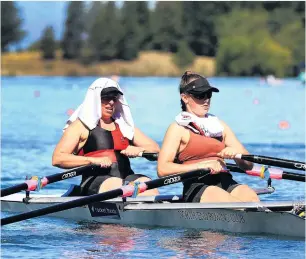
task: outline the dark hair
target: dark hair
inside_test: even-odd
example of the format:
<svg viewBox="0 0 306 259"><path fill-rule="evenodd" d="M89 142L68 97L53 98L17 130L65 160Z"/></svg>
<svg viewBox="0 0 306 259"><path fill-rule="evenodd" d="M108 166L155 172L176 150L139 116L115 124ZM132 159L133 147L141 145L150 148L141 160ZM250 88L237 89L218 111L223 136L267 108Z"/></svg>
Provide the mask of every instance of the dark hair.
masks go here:
<svg viewBox="0 0 306 259"><path fill-rule="evenodd" d="M180 94L184 92L186 85L195 80L202 77L198 74L194 73L191 71L185 71L181 78L181 80L179 86L179 90ZM182 99L181 100L181 105L182 111L186 111L186 105Z"/></svg>

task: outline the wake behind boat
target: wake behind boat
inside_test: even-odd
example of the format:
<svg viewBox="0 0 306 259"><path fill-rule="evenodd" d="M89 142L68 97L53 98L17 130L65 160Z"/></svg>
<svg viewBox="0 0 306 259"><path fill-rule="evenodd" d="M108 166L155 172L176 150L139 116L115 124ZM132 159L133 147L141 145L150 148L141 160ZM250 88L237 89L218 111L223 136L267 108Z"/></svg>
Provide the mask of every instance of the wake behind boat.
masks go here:
<svg viewBox="0 0 306 259"><path fill-rule="evenodd" d="M105 224L116 224L142 226L157 227L167 227L232 232L230 233L260 234L295 237L296 238L305 238L305 219L290 212L296 205L306 205L296 201L265 201L257 203L252 202L226 203L184 203L179 195L160 195L153 197L148 197L126 198L126 200L119 198L112 199L66 210L50 214L50 216L80 221L86 221L97 222ZM28 201L23 194L14 194L1 198L1 205L2 211L18 213L33 211L62 203L78 199L81 197L69 197L53 196L33 195Z"/></svg>

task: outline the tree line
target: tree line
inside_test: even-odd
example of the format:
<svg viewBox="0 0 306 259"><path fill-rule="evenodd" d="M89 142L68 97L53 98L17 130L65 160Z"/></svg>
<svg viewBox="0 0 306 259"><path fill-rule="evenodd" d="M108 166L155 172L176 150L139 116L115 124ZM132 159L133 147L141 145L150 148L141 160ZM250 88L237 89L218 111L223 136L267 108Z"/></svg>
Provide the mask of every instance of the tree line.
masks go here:
<svg viewBox="0 0 306 259"><path fill-rule="evenodd" d="M29 49L40 49L44 59L54 59L56 50L61 49L62 59L75 60L86 65L96 62L118 59L125 60L131 60L136 59L140 51L151 50L161 51L174 53L174 61L180 67L186 67L192 63L196 55L216 57L217 75L259 75L274 74L278 76L291 76L297 73L298 64L305 60L305 2L279 1L249 2L245 1L235 2L182 1L178 2L157 1L153 9L148 7L148 2L140 1L125 1L121 7L117 6L115 2L93 2L72 1L67 4L63 38L56 42L52 25L47 26L42 33L41 39L31 45ZM21 40L25 34L21 29L22 20L14 2L1 2L1 22L2 36L1 47L2 51L7 51L10 45Z"/></svg>

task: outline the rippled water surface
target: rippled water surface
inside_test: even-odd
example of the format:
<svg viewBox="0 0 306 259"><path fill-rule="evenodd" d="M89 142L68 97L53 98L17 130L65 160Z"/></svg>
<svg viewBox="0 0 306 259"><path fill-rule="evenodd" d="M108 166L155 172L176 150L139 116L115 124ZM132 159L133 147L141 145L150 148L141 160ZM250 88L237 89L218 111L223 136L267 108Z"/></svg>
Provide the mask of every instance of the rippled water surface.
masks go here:
<svg viewBox="0 0 306 259"><path fill-rule="evenodd" d="M304 258L305 250L304 241L267 236L236 235L184 229L150 228L141 228L92 224L48 217L42 217L6 226L1 229L1 258L145 258L149 257L172 258L290 258ZM83 99L88 87L96 78L90 77L79 78L51 77L2 77L1 85L1 188L21 183L26 175L35 175L44 176L62 171L51 166L51 156L54 148L62 133L62 129L71 109L76 109ZM211 112L215 114L228 124L251 153L305 161L305 88L295 79L285 79L281 86L270 87L260 83L259 78L212 78L211 82L220 89L220 93L213 95ZM161 144L166 129L180 110L178 88L179 78L144 78L122 77L120 83L130 104L136 125L143 131ZM273 184L276 189L275 194L262 196L262 200L286 200L291 199L300 200L305 199L304 184L285 180L280 181L274 180ZM132 161L133 170L156 178L156 162L150 162L139 158ZM61 194L71 185L79 183L80 179L76 178L53 184L42 190L40 194ZM235 180L246 183L255 188L263 187L267 184L261 179L242 175L234 174ZM178 184L159 189L162 194L176 194L181 192L182 186ZM2 212L2 217L10 214Z"/></svg>

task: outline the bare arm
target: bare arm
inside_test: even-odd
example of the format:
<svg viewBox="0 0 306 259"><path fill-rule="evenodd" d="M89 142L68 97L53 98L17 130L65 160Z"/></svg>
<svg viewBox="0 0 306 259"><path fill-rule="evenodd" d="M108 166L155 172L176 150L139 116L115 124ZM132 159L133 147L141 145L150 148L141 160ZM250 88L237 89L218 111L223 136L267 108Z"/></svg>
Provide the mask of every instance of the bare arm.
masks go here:
<svg viewBox="0 0 306 259"><path fill-rule="evenodd" d="M158 163L158 176L160 177L168 175L181 173L199 169L197 164L191 164L185 165L181 164L177 164L173 162L179 150L180 145L182 140L183 132L183 128L175 123L172 123L169 127L164 138L161 150L159 154Z"/></svg>
<svg viewBox="0 0 306 259"><path fill-rule="evenodd" d="M224 128L224 132L225 146L233 148L239 154L250 154L237 138L234 133L231 129L225 122L221 121L222 124ZM253 163L239 159L234 159L236 163L241 169L246 170L251 170L253 167Z"/></svg>
<svg viewBox="0 0 306 259"><path fill-rule="evenodd" d="M159 145L153 140L147 136L137 128L135 126L135 132L133 142L134 146L143 148L144 151L151 152L159 152Z"/></svg>
<svg viewBox="0 0 306 259"><path fill-rule="evenodd" d="M52 160L52 165L62 168L71 168L83 165L91 164L90 158L87 157L74 155L73 152L77 149L79 144L82 140L82 134L88 130L83 124L80 120L76 120L66 129L58 144L57 144L53 153Z"/></svg>

